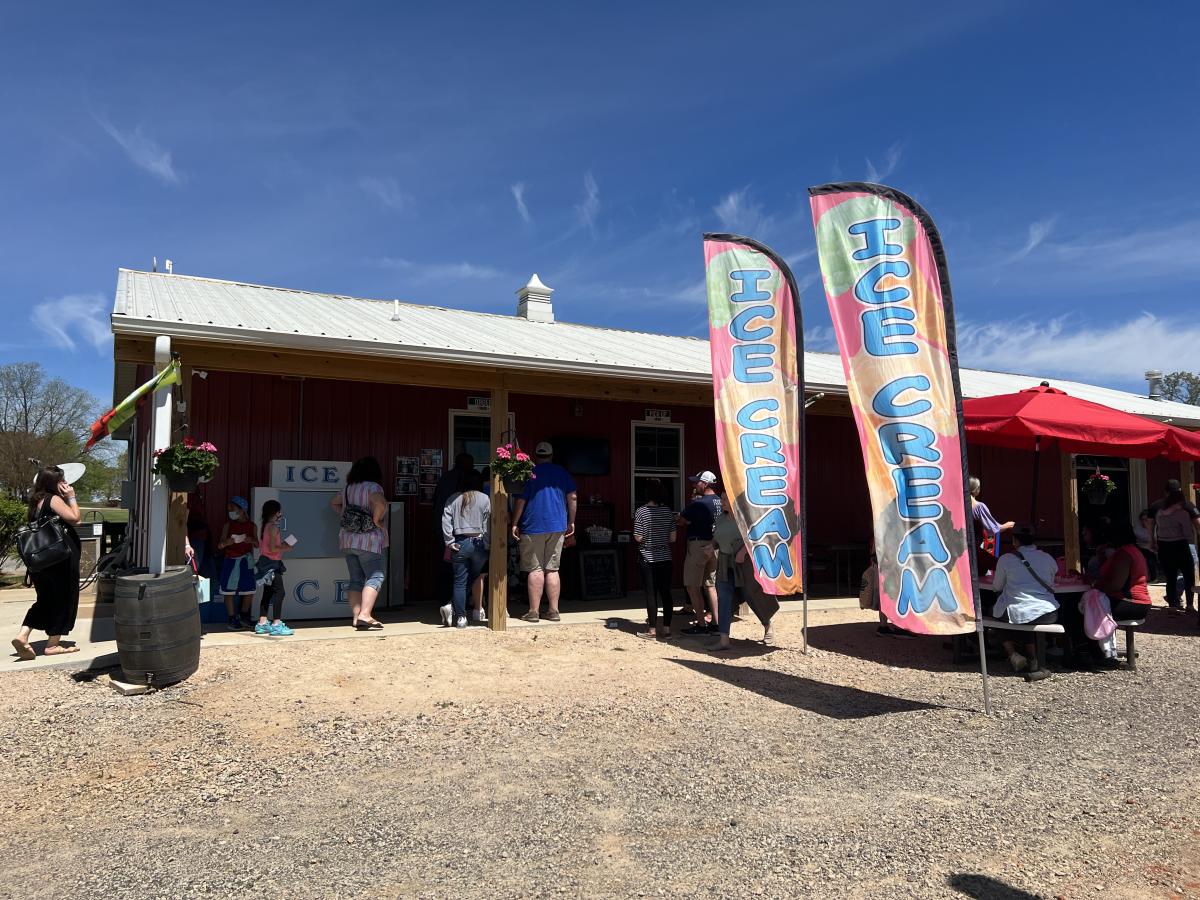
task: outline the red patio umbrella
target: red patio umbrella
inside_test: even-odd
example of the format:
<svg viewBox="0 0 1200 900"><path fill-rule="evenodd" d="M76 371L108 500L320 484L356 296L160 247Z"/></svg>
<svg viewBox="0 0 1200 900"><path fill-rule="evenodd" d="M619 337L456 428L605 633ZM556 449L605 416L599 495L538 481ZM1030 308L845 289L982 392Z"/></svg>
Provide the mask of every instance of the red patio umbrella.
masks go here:
<svg viewBox="0 0 1200 900"><path fill-rule="evenodd" d="M1162 456L1172 460L1200 460L1200 435L1069 395L1044 383L1013 393L963 401L963 421L968 442L1035 451L1032 520L1036 513L1038 456L1042 447L1056 445L1065 453L1117 456L1146 459Z"/></svg>

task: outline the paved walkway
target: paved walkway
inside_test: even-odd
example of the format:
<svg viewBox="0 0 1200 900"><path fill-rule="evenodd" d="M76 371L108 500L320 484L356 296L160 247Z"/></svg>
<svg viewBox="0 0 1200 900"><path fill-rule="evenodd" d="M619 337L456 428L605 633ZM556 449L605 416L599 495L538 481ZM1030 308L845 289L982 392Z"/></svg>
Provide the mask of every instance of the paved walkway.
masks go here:
<svg viewBox="0 0 1200 900"><path fill-rule="evenodd" d="M64 656L45 657L40 654L46 637L35 632L33 643L39 658L28 662L19 660L8 643L16 634L25 613L34 598L33 590L12 589L0 592L0 634L4 639L0 647L0 673L56 666L78 669L116 664L116 649L113 620L110 615L95 616L91 597L82 598L76 628L68 640L75 640L81 652ZM296 630L292 637L275 637L256 635L250 630L230 633L223 624L203 624L202 649L246 645L270 641L356 640L412 636L440 631L437 609L431 602L392 610L376 610L377 618L387 626L382 631L360 632L350 628L346 619L288 623ZM562 611L562 625L589 625L602 627L607 618L617 617L639 624L645 622L645 609L636 595L614 606L592 604L584 608L577 602ZM810 610L857 607L857 598L815 599L809 603ZM544 621L535 625L521 621L519 617L526 607L522 604L508 620L508 628L556 628L561 626ZM787 603L784 612L801 612L801 603Z"/></svg>

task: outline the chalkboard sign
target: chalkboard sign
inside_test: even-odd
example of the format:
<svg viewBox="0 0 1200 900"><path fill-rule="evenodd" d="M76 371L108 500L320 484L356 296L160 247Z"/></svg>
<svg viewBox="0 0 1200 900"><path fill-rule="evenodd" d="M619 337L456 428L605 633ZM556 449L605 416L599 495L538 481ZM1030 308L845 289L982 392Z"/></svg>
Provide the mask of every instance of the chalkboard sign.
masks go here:
<svg viewBox="0 0 1200 900"><path fill-rule="evenodd" d="M614 549L584 549L579 551L583 600L596 600L623 599L624 595L621 585L621 577L618 551Z"/></svg>

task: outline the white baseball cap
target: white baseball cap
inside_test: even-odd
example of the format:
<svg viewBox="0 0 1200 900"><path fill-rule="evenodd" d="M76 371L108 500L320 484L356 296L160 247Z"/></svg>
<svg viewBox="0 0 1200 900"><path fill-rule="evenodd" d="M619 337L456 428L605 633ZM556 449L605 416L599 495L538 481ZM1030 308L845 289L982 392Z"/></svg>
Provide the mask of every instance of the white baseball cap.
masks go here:
<svg viewBox="0 0 1200 900"><path fill-rule="evenodd" d="M535 448L535 456L542 457L552 457L554 452L552 446L549 442L543 441L537 444Z"/></svg>
<svg viewBox="0 0 1200 900"><path fill-rule="evenodd" d="M702 483L711 484L717 483L717 476L708 470L704 470L691 477L688 480L693 483L703 482Z"/></svg>

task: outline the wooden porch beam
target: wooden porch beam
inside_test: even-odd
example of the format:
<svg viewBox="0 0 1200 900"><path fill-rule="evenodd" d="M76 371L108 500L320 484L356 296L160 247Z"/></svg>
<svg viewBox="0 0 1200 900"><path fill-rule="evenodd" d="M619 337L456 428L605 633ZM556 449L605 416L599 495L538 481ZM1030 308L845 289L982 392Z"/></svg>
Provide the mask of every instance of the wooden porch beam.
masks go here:
<svg viewBox="0 0 1200 900"><path fill-rule="evenodd" d="M257 345L211 344L180 341L173 343L182 360L194 369L276 375L293 375L317 378L411 385L425 387L487 391L496 385L502 375L509 377L509 390L519 383L525 393L541 396L563 396L579 399L602 399L662 405L712 406L711 386L594 376L560 374L485 366L455 365L357 355L295 350L269 350ZM120 336L115 339L114 358L119 362L153 362L153 340Z"/></svg>
<svg viewBox="0 0 1200 900"><path fill-rule="evenodd" d="M491 479L491 529L488 592L488 625L492 631L505 631L507 626L508 537L509 533L508 498L503 479L493 472ZM502 379L491 391L490 420L490 448L493 449L501 444L507 428L508 414L508 391Z"/></svg>
<svg viewBox="0 0 1200 900"><path fill-rule="evenodd" d="M1067 567L1076 571L1082 571L1078 501L1077 475L1074 454L1060 452L1060 470L1061 474L1064 539L1064 555Z"/></svg>

